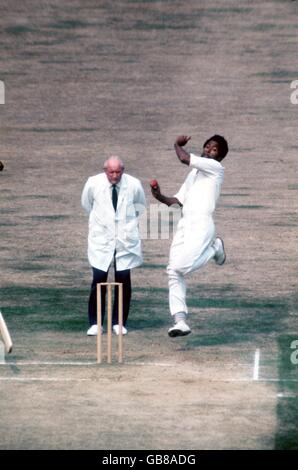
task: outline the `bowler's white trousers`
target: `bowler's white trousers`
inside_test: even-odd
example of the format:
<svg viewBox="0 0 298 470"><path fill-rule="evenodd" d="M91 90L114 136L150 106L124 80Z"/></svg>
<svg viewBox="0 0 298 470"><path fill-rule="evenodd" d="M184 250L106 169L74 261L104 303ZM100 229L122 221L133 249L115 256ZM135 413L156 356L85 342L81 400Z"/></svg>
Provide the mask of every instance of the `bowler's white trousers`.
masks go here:
<svg viewBox="0 0 298 470"><path fill-rule="evenodd" d="M209 216L202 215L198 224L188 224L187 220L182 217L178 223L177 230L174 236L170 251L169 262L167 269L169 284L169 304L171 316L181 312L188 313L186 302L186 286L185 275L197 270L206 264L209 260L213 258L215 254L215 250L212 245L215 239L215 228L213 218Z"/></svg>

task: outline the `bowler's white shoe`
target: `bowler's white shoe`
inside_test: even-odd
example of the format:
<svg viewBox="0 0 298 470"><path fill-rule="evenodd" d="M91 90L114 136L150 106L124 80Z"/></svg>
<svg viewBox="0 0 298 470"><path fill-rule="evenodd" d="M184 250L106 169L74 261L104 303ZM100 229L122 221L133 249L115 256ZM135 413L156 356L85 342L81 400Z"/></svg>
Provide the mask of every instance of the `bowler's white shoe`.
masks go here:
<svg viewBox="0 0 298 470"><path fill-rule="evenodd" d="M96 324L92 325L87 331L87 335L90 336L97 336L98 332L98 325ZM101 333L103 332L103 328L101 326Z"/></svg>
<svg viewBox="0 0 298 470"><path fill-rule="evenodd" d="M226 255L224 247L224 243L222 239L218 237L219 238L216 238L214 243L213 246L215 250L214 261L215 259L216 264L221 265L222 265L225 263L226 259Z"/></svg>
<svg viewBox="0 0 298 470"><path fill-rule="evenodd" d="M113 332L117 335L119 335L120 331L120 328L118 324L114 325L113 326ZM126 335L128 333L127 329L123 326L122 327L122 335Z"/></svg>
<svg viewBox="0 0 298 470"><path fill-rule="evenodd" d="M181 320L178 322L172 327L168 330L168 334L170 337L185 336L191 333L191 330L185 321Z"/></svg>

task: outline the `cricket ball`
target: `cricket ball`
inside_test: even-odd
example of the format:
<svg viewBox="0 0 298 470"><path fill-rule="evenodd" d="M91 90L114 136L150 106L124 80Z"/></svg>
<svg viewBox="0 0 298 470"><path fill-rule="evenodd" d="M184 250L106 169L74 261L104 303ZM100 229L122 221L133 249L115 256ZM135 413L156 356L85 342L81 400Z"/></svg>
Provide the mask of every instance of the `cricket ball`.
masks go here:
<svg viewBox="0 0 298 470"><path fill-rule="evenodd" d="M158 187L158 183L156 179L154 179L150 181L150 185L152 189L157 189Z"/></svg>

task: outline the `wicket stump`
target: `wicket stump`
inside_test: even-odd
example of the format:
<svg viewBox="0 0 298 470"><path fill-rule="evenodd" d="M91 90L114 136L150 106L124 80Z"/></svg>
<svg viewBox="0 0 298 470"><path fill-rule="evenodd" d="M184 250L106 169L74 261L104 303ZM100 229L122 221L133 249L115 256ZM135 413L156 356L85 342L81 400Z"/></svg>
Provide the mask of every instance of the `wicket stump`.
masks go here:
<svg viewBox="0 0 298 470"><path fill-rule="evenodd" d="M114 291L116 291L116 287L118 287L118 323L119 327L118 346L118 362L121 363L123 362L123 336L122 332L123 322L123 287L122 283L112 282L108 282L104 283L97 283L97 324L98 328L97 341L97 362L102 363L102 315L101 311L102 305L102 286L106 286L108 298L107 303L107 362L108 364L112 363L112 287L114 287Z"/></svg>
<svg viewBox="0 0 298 470"><path fill-rule="evenodd" d="M11 339L10 334L7 327L4 319L0 310L0 339L3 338L3 340L5 347L6 352L9 353L12 351L13 344Z"/></svg>

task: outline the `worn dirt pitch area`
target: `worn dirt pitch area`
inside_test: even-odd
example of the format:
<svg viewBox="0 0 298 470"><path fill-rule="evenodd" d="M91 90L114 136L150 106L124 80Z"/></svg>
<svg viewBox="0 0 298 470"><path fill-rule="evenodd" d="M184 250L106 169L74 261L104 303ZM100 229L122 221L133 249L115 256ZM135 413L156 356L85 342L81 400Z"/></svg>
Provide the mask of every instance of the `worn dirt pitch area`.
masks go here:
<svg viewBox="0 0 298 470"><path fill-rule="evenodd" d="M298 105L291 103L291 81L298 80L297 55L298 1L224 0L181 1L131 0L111 1L2 0L0 20L0 80L5 86L5 104L0 104L0 159L5 167L0 173L1 217L1 308L14 340L14 351L0 367L1 449L298 449L297 281L297 139ZM167 301L167 280L165 271L171 239L143 239L144 265L133 272L133 299L125 346L125 365L97 366L95 339L86 337L87 321L86 307L91 276L86 257L87 220L80 206L80 195L87 177L100 171L105 157L117 153L124 159L127 171L142 180L149 203L153 203L147 181L157 178L165 194L174 195L187 173L173 153L174 138L181 133L193 135L188 148L199 152L204 139L216 132L227 136L231 150L225 162L226 176L216 218L217 232L224 238L228 259L222 268L211 264L188 280L188 299L192 335L170 341L166 333L170 323Z"/></svg>

